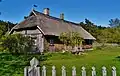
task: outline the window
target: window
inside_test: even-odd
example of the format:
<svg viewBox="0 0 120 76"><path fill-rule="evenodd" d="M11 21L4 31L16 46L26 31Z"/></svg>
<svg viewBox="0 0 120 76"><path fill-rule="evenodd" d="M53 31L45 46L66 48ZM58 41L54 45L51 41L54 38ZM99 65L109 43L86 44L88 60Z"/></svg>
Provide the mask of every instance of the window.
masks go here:
<svg viewBox="0 0 120 76"><path fill-rule="evenodd" d="M37 35L30 35L32 34L29 35L30 37L34 42L34 44L32 45L37 46Z"/></svg>
<svg viewBox="0 0 120 76"><path fill-rule="evenodd" d="M54 44L54 40L52 39L50 39L50 44L54 45L52 44Z"/></svg>
<svg viewBox="0 0 120 76"><path fill-rule="evenodd" d="M35 41L34 45L37 46L37 40L35 38L34 43Z"/></svg>

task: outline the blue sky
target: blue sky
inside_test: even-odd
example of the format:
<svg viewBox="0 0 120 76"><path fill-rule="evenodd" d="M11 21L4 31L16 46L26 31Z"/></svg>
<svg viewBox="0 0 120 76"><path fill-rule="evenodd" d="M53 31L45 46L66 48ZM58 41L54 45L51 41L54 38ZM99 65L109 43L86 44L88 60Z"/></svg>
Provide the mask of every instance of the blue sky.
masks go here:
<svg viewBox="0 0 120 76"><path fill-rule="evenodd" d="M34 4L35 4L39 7L35 8L35 9L41 12L43 12L43 8L50 8L50 15L57 17L59 17L59 14L63 12L65 15L65 19L68 20L73 21L78 23L79 22L84 21L85 17L86 18L90 20L95 23L95 24L104 26L108 26L109 22L110 19L115 18L119 18L120 16L120 0L2 0L2 2L0 2L0 10L2 13L0 16L0 20L3 20L8 21L8 20L15 23L15 22L19 22L23 20L24 16L28 15L30 12Z"/></svg>

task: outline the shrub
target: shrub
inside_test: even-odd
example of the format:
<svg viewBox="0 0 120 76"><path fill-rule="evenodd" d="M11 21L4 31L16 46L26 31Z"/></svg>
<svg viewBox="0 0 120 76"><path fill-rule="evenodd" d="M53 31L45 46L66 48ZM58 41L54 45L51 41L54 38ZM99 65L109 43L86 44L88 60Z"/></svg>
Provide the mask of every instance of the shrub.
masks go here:
<svg viewBox="0 0 120 76"><path fill-rule="evenodd" d="M64 43L65 45L70 46L74 46L72 47L79 45L81 45L83 40L83 39L80 35L80 33L76 32L65 32L61 33L59 37L60 41Z"/></svg>
<svg viewBox="0 0 120 76"><path fill-rule="evenodd" d="M13 55L9 53L0 53L0 76L24 76L24 69L25 67L30 65L30 60L34 57L38 59L38 62L39 60L41 65L41 61L43 61L47 60L48 56L47 55L33 54L28 54L27 57L24 55L14 55L16 54Z"/></svg>
<svg viewBox="0 0 120 76"><path fill-rule="evenodd" d="M22 53L26 53L30 51L31 51L34 41L28 36L24 36L20 34L11 34L13 35L9 35L2 37L1 46L2 48L3 46L3 50L4 50L11 53L18 53L16 54Z"/></svg>

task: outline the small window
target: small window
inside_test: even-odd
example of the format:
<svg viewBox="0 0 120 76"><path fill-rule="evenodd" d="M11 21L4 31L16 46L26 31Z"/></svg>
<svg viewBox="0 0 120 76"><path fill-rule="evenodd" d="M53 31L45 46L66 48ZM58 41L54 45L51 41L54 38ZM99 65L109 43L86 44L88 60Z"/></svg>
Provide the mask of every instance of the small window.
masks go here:
<svg viewBox="0 0 120 76"><path fill-rule="evenodd" d="M32 45L37 46L37 35L30 35L32 34L29 35L30 37L34 42L34 44Z"/></svg>
<svg viewBox="0 0 120 76"><path fill-rule="evenodd" d="M54 40L52 39L50 39L50 44L54 44Z"/></svg>
<svg viewBox="0 0 120 76"><path fill-rule="evenodd" d="M34 43L35 41L34 45L37 46L37 40L35 38Z"/></svg>

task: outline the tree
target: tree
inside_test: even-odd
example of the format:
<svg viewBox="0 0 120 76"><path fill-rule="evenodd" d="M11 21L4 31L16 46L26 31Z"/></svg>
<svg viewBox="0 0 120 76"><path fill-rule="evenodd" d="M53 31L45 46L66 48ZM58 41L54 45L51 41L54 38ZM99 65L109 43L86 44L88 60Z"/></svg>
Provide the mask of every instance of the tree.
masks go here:
<svg viewBox="0 0 120 76"><path fill-rule="evenodd" d="M111 23L109 25L112 27L106 27L98 26L91 22L90 20L86 19L85 20L85 24L84 22L80 22L80 26L81 26L92 35L95 37L97 42L104 43L116 43L120 44L120 33L119 35L120 31L120 20L117 18L113 19L112 18L109 22Z"/></svg>
<svg viewBox="0 0 120 76"><path fill-rule="evenodd" d="M90 21L91 20L86 19L85 18L85 23L90 26L94 25L95 24Z"/></svg>
<svg viewBox="0 0 120 76"><path fill-rule="evenodd" d="M93 25L95 24L90 21L91 20L85 19L85 23L81 22L80 21L80 26L81 26L88 32L96 38L97 38L97 34L100 33L98 31L98 27L95 25Z"/></svg>
<svg viewBox="0 0 120 76"><path fill-rule="evenodd" d="M7 22L0 20L0 37L4 35L10 30L13 29L11 28L15 26L16 25L12 23L8 21L9 22Z"/></svg>
<svg viewBox="0 0 120 76"><path fill-rule="evenodd" d="M16 25L18 24L16 22L15 24L9 21L5 22L7 23L7 27L8 29L7 30L8 32Z"/></svg>
<svg viewBox="0 0 120 76"><path fill-rule="evenodd" d="M115 43L120 44L120 33L119 35L120 31L120 28L105 28L107 29L100 30L100 34L96 37L99 37L97 39L100 41L98 42L107 43Z"/></svg>
<svg viewBox="0 0 120 76"><path fill-rule="evenodd" d="M20 34L14 34L10 35L7 35L2 37L1 42L1 47L3 47L3 50L7 51L11 53L16 53L17 54L21 53L25 53L25 54L30 51L31 51L34 41L28 36L24 36Z"/></svg>
<svg viewBox="0 0 120 76"><path fill-rule="evenodd" d="M104 29L106 30L101 30L99 35L98 36L99 42L102 42L104 44L108 42L109 42L111 37L110 38L111 34L108 29Z"/></svg>
<svg viewBox="0 0 120 76"><path fill-rule="evenodd" d="M100 42L100 40L99 35L100 35L102 30L106 29L106 27L98 26L94 24L94 23L87 19L85 19L85 24L84 22L80 22L80 26L81 26L94 37L95 37L98 42Z"/></svg>
<svg viewBox="0 0 120 76"><path fill-rule="evenodd" d="M68 43L67 39L68 41L67 36L67 32L62 32L59 37L60 41L63 42L64 45L68 45Z"/></svg>
<svg viewBox="0 0 120 76"><path fill-rule="evenodd" d="M111 40L108 42L112 43L116 43L120 44L120 28L109 28L109 32L111 33Z"/></svg>
<svg viewBox="0 0 120 76"><path fill-rule="evenodd" d="M73 47L78 46L82 44L82 40L83 40L78 32L64 32L60 34L59 38L61 42L63 42L64 45L68 46L72 46Z"/></svg>
<svg viewBox="0 0 120 76"><path fill-rule="evenodd" d="M109 20L110 24L108 24L112 27L116 27L120 26L120 20L117 18L113 19L111 19Z"/></svg>

